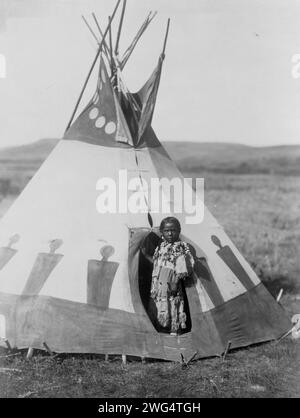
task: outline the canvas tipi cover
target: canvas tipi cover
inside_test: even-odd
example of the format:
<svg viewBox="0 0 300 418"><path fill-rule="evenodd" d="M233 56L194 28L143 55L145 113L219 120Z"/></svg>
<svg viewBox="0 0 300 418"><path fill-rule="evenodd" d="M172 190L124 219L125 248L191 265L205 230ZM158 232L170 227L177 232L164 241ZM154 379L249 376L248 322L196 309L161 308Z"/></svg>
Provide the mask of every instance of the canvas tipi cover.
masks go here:
<svg viewBox="0 0 300 418"><path fill-rule="evenodd" d="M127 173L128 179L143 177L150 185L152 178L183 179L181 174L156 137L151 124L157 90L156 77L160 77L161 63L141 91L129 97L141 106L138 116L143 123L137 127L128 116L126 108L114 86L105 61L101 57L97 88L93 97L0 222L0 344L8 340L11 346L22 348L30 347L44 349L44 342L55 352L121 354L181 361L181 354L188 358L197 352L198 358L222 354L230 340L232 348L278 338L290 328L290 322L281 307L269 293L219 224L205 207L204 221L196 225L186 223L183 215L175 214L182 226L182 239L189 243L195 251L196 263L192 277L184 284L189 310L189 329L185 334L174 336L158 332L150 320L143 297L146 285L145 266L140 249L146 239L159 240L158 227L165 214L159 213L138 213L122 212L99 214L96 205L99 179L112 178L118 186L121 171Z"/></svg>

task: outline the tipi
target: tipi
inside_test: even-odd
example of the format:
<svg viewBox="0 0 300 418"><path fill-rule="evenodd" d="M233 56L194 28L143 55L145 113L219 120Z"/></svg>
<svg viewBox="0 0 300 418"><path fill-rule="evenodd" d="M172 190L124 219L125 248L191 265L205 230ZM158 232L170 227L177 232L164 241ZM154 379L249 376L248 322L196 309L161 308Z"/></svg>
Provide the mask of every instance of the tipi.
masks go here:
<svg viewBox="0 0 300 418"><path fill-rule="evenodd" d="M122 59L119 58L118 45L125 8L123 6L115 49L105 38L111 27L106 29L93 64L100 61L97 87L94 96L74 122L72 117L65 134L39 170L0 222L0 330L1 344L7 341L14 347L44 349L45 343L55 352L120 354L179 361L194 355L199 358L222 354L230 341L232 349L280 337L291 327L289 319L280 306L269 293L213 216L205 207L204 221L197 225L187 224L183 215L175 215L181 222L183 239L194 247L197 257L194 273L185 288L189 311L189 329L184 335L174 336L157 332L148 315L143 298L145 287L143 257L140 249L145 240L156 245L158 227L164 215L152 212L150 205L148 213L117 212L100 214L97 209L97 184L101 178L119 179L120 170L126 170L129 179L142 177L150 184L153 177L170 179L183 177L156 137L151 124L164 55L164 49L156 68L143 88L136 94L129 93L122 79L122 70L139 38L154 16L148 17ZM119 5L119 0L112 16L112 20Z"/></svg>

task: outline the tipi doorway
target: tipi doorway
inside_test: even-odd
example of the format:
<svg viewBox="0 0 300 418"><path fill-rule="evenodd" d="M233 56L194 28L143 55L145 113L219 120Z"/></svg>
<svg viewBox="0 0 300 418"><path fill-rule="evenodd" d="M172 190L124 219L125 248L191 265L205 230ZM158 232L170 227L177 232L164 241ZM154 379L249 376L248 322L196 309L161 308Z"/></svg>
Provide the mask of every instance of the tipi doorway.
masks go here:
<svg viewBox="0 0 300 418"><path fill-rule="evenodd" d="M163 328L159 323L157 319L158 315L154 300L151 297L151 289L153 265L151 259L157 246L161 243L161 238L155 233L151 231L143 240L139 254L139 272L138 276L139 284L139 291L142 303L145 310L154 327L155 327L158 332L165 333L169 333L168 328ZM178 333L183 334L191 331L191 318L188 300L185 289L184 283L183 281L182 291L183 289L184 306L184 310L186 317L186 328L182 330Z"/></svg>

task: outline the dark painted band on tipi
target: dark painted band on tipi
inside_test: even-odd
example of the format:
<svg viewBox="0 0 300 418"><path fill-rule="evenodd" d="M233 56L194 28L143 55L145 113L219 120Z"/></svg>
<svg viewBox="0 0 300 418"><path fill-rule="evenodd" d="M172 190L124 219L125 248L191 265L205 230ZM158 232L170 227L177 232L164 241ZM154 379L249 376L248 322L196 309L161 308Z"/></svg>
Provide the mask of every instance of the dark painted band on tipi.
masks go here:
<svg viewBox="0 0 300 418"><path fill-rule="evenodd" d="M159 334L145 319L144 315L112 309L103 309L96 306L44 296L19 296L0 293L0 314L5 316L7 326L6 335L11 344L19 348L31 347L43 349L42 344L45 340L53 352L70 352L113 354L124 354L170 360L181 361L180 353L183 352L186 358L198 351L200 358L221 354L225 349L229 339L232 343L231 347L235 348L278 338L291 328L291 323L279 304L270 303L273 298L261 283L249 291L207 312L199 314L191 332L180 337L173 337L169 335ZM224 323L224 311L230 312L231 317L227 324ZM50 323L56 325L50 327Z"/></svg>

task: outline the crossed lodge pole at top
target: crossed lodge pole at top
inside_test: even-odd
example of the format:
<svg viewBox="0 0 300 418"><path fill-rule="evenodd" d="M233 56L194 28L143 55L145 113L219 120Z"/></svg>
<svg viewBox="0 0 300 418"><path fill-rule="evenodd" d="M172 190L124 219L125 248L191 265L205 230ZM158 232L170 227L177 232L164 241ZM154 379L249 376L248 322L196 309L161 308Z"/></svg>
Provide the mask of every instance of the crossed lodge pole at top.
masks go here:
<svg viewBox="0 0 300 418"><path fill-rule="evenodd" d="M93 62L86 79L83 86L80 94L70 119L66 129L66 131L68 130L72 123L77 110L86 87L93 70L96 63L101 52L103 44L106 36L111 26L113 20L118 8L121 1L122 0L118 0L113 12L109 21L109 23L104 33L95 57Z"/></svg>

